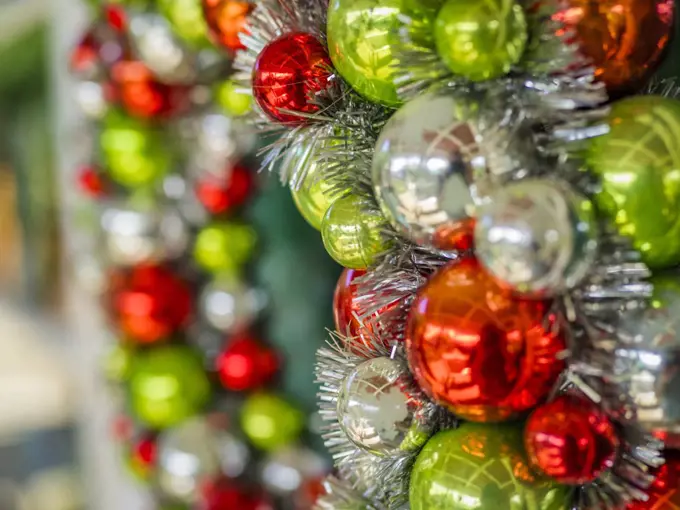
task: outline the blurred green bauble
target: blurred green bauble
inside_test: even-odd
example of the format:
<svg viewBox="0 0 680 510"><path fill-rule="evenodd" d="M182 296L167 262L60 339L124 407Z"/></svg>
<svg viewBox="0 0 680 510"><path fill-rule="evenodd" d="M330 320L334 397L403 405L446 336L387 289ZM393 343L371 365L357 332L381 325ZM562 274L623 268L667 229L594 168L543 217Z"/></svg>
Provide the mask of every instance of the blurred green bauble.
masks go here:
<svg viewBox="0 0 680 510"><path fill-rule="evenodd" d="M117 343L107 352L103 362L105 375L109 381L121 383L129 378L131 366L135 355L135 349L128 345L121 343Z"/></svg>
<svg viewBox="0 0 680 510"><path fill-rule="evenodd" d="M319 154L324 148L325 144L321 143L317 149L312 147L308 144L299 144L291 147L290 152L291 157L289 167L298 168L305 172L305 177L298 189L291 188L293 199L297 208L306 221L317 230L321 229L322 221L328 209L337 197L337 192L330 196L327 194L333 186L327 179L319 177L324 163L318 160Z"/></svg>
<svg viewBox="0 0 680 510"><path fill-rule="evenodd" d="M366 213L367 204L359 197L353 194L348 194L335 200L328 210L323 220L321 229L324 246L331 257L344 267L355 269L365 269L374 263L379 255L385 252L389 245L386 241L382 232L386 225L385 219L380 212Z"/></svg>
<svg viewBox="0 0 680 510"><path fill-rule="evenodd" d="M231 116L241 116L251 111L252 103L252 95L245 93L239 92L237 84L232 80L228 80L218 83L215 87L215 99L217 103L225 113Z"/></svg>
<svg viewBox="0 0 680 510"><path fill-rule="evenodd" d="M243 431L254 446L259 449L269 451L275 450L295 442L300 435L304 427L304 415L298 408L277 395L266 393L260 393L249 396L241 410L240 420Z"/></svg>
<svg viewBox="0 0 680 510"><path fill-rule="evenodd" d="M570 488L538 477L531 471L524 453L522 424L487 424L465 423L458 428L442 431L431 438L419 454L412 472L410 486L410 506L413 510L569 510L571 501Z"/></svg>
<svg viewBox="0 0 680 510"><path fill-rule="evenodd" d="M519 61L524 51L528 39L527 25L523 9L513 0L448 0L438 14L435 26L435 38L437 50L442 59L452 72L474 81L479 81L497 78L508 73L512 65Z"/></svg>
<svg viewBox="0 0 680 510"><path fill-rule="evenodd" d="M340 75L358 92L369 100L394 107L400 103L395 86L392 80L394 58L392 50L392 38L396 36L400 24L397 18L401 11L401 0L331 0L329 4L327 31L329 52L333 63Z"/></svg>
<svg viewBox="0 0 680 510"><path fill-rule="evenodd" d="M601 180L602 190L596 198L600 209L614 221L620 233L631 238L636 249L641 252L643 260L653 269L671 267L680 263L680 101L656 96L637 96L614 103L608 118L610 131L592 141L587 153L587 165Z"/></svg>
<svg viewBox="0 0 680 510"><path fill-rule="evenodd" d="M157 0L158 9L166 18L170 24L174 32L183 40L195 48L203 48L211 47L208 37L208 28L204 18L201 2L200 0Z"/></svg>
<svg viewBox="0 0 680 510"><path fill-rule="evenodd" d="M244 223L233 221L221 221L211 223L202 228L196 236L194 248L194 258L201 268L212 273L238 273L245 264L251 257L256 243L256 234L252 227Z"/></svg>
<svg viewBox="0 0 680 510"><path fill-rule="evenodd" d="M118 112L114 111L108 114L104 120L99 140L103 160L109 175L114 181L128 188L137 188L147 186L156 182L168 173L171 168L173 160L173 153L165 133L141 120L132 118Z"/></svg>
<svg viewBox="0 0 680 510"><path fill-rule="evenodd" d="M202 362L197 353L188 347L168 345L156 347L137 354L132 363L128 385L129 389L131 406L137 418L151 428L166 428L177 424L183 420L197 414L209 401L211 394L211 387Z"/></svg>

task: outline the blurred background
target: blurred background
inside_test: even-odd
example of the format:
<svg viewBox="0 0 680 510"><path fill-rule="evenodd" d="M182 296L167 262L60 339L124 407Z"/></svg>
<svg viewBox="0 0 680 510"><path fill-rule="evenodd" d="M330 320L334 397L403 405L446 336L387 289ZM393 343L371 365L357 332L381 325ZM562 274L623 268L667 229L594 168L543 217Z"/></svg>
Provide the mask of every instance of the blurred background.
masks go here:
<svg viewBox="0 0 680 510"><path fill-rule="evenodd" d="M111 399L99 373L101 355L109 339L96 301L82 290L82 274L76 275L63 256L77 249L79 241L73 218L72 172L80 157L73 136L82 124L73 101L66 66L67 56L86 20L85 7L72 0L0 0L0 245L0 510L123 510L150 509L144 495L122 471L120 459L109 433L113 412ZM255 215L270 248L264 264L273 294L272 299L286 302L287 309L277 315L278 343L297 355L285 381L309 412L313 409L314 391L311 379L314 343L323 340L323 328L330 323L331 292L339 270L326 258L317 235L296 213L287 194L273 178L262 196ZM680 75L680 37L676 39L661 75ZM291 267L315 267L320 277L306 286L292 280Z"/></svg>

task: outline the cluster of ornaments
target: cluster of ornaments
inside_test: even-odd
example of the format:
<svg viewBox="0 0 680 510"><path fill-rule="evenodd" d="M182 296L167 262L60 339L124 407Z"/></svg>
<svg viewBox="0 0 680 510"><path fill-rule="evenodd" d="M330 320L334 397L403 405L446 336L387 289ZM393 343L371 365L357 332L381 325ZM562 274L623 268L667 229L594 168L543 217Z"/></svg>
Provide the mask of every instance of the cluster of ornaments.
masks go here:
<svg viewBox="0 0 680 510"><path fill-rule="evenodd" d="M238 117L250 111L250 97L239 93L229 75L229 62L235 45L233 36L218 33L225 16L230 24L239 11L209 0L205 3L166 2L145 6L97 5L95 19L72 53L71 64L77 98L87 116L94 147L77 176L79 187L90 198L82 215L95 223L86 233L100 268L98 293L116 341L104 364L108 378L115 383L124 409L114 428L133 472L151 487L158 510L272 510L278 508L301 510L310 509L319 491L319 480L326 470L325 461L304 444L305 415L291 400L276 390L282 365L281 357L262 337L262 321L268 295L250 282L249 268L256 260L257 233L246 220L248 204L256 192L257 176L253 162L254 134ZM203 20L203 9L214 17L210 33ZM208 36L225 45L222 53L213 48Z"/></svg>
<svg viewBox="0 0 680 510"><path fill-rule="evenodd" d="M261 113L256 123L279 126L283 142L270 148L270 166L280 165L302 216L321 233L327 252L344 268L333 302L337 329L330 347L320 350L318 371L322 414L331 422L325 437L339 472L328 479L318 508L414 509L674 510L680 506L678 455L671 450L680 430L678 307L680 302L680 221L680 98L642 92L661 60L674 28L674 6L671 0L524 2L513 0L321 1L263 0L252 5L235 62Z"/></svg>

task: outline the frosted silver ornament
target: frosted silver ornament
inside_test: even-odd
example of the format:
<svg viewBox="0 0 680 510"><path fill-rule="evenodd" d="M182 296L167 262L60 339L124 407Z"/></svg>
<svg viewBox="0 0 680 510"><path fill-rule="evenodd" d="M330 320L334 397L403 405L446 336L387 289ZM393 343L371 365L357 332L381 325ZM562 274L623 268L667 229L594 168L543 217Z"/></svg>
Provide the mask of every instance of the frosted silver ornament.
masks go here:
<svg viewBox="0 0 680 510"><path fill-rule="evenodd" d="M305 481L318 478L324 475L328 470L325 460L318 454L312 450L300 446L296 447L287 447L272 454L265 460L260 470L262 483L269 493L284 496L294 493L300 489Z"/></svg>
<svg viewBox="0 0 680 510"><path fill-rule="evenodd" d="M202 484L223 475L234 478L241 475L245 470L250 458L249 450L244 443L229 433L213 426L203 418L195 418L163 432L158 439L158 465L157 482L162 491L173 498L191 503L199 498Z"/></svg>
<svg viewBox="0 0 680 510"><path fill-rule="evenodd" d="M188 227L185 221L177 211L167 208L156 208L152 206L139 207L127 204L112 206L104 210L101 216L101 224L104 244L107 257L110 262L117 265L132 265L144 262L175 258L181 255L187 248L189 241Z"/></svg>
<svg viewBox="0 0 680 510"><path fill-rule="evenodd" d="M103 85L95 81L83 80L79 80L73 87L75 99L80 109L86 117L93 119L101 119L105 116L109 109L109 103L105 96Z"/></svg>
<svg viewBox="0 0 680 510"><path fill-rule="evenodd" d="M211 282L204 288L200 300L200 308L201 314L208 324L220 331L227 333L240 330L250 325L266 305L266 296L260 290L249 287L245 282L232 275L222 275Z"/></svg>
<svg viewBox="0 0 680 510"><path fill-rule="evenodd" d="M522 294L539 297L556 294L577 286L590 270L597 252L597 229L592 203L562 182L538 179L526 179L505 186L491 195L489 201L480 208L475 227L474 235L476 256L489 272L503 283Z"/></svg>
<svg viewBox="0 0 680 510"><path fill-rule="evenodd" d="M486 100L461 99L443 91L425 94L407 103L391 117L383 129L378 140L373 161L373 185L382 210L398 231L419 245L432 245L437 233L461 221L475 217L476 209L495 186L509 176L523 173L533 161L534 149L518 112L504 109L502 105L488 104Z"/></svg>
<svg viewBox="0 0 680 510"><path fill-rule="evenodd" d="M422 403L414 398L413 384L404 366L398 361L385 357L379 357L361 363L348 375L340 388L337 401L337 415L340 426L351 442L373 455L392 455L398 452L407 452L419 449L431 434L424 416Z"/></svg>

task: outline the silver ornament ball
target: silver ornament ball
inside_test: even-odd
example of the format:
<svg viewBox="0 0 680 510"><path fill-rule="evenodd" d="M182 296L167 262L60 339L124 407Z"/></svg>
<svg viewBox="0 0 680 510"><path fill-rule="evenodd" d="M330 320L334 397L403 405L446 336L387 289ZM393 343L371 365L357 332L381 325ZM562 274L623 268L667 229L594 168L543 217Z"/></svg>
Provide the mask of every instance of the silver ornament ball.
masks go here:
<svg viewBox="0 0 680 510"><path fill-rule="evenodd" d="M269 492L280 496L284 496L294 493L300 489L305 481L319 478L327 472L328 467L323 457L308 448L298 447L287 447L272 454L266 459L261 468L261 475L262 483Z"/></svg>
<svg viewBox="0 0 680 510"><path fill-rule="evenodd" d="M106 253L110 262L117 265L133 265L144 262L178 258L186 249L189 242L189 233L187 224L180 214L173 209L150 206L138 207L128 204L106 208L101 215L101 224Z"/></svg>
<svg viewBox="0 0 680 510"><path fill-rule="evenodd" d="M162 433L158 443L158 485L165 494L179 500L193 502L198 499L202 483L212 480L219 476L238 477L244 472L250 459L250 454L246 445L226 431L216 428L203 418L194 418Z"/></svg>
<svg viewBox="0 0 680 510"><path fill-rule="evenodd" d="M220 331L228 333L240 330L245 328L255 321L258 315L266 307L266 297L261 290L248 287L245 282L233 275L221 275L207 285L201 294L200 305L201 314L208 324Z"/></svg>
<svg viewBox="0 0 680 510"><path fill-rule="evenodd" d="M533 161L532 156L535 152L530 146L530 138L524 131L524 125L513 111L507 111L503 108L462 99L445 92L433 92L421 96L405 105L392 116L383 129L378 140L373 161L373 185L383 212L398 230L419 245L433 245L436 234L464 220L475 217L476 209L496 185L510 175L520 173Z"/></svg>
<svg viewBox="0 0 680 510"><path fill-rule="evenodd" d="M418 450L431 434L423 414L423 402L414 398L414 387L404 366L398 361L385 357L380 357L363 362L347 376L341 387L337 402L337 413L340 426L350 440L359 447L375 455L390 455L400 451Z"/></svg>
<svg viewBox="0 0 680 510"><path fill-rule="evenodd" d="M527 179L506 186L493 193L487 203L480 208L475 228L474 237L477 258L493 276L519 293L530 296L543 297L563 292L578 285L590 270L597 252L598 238L592 203L562 182L536 179Z"/></svg>

